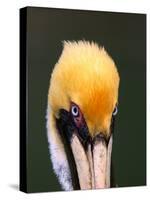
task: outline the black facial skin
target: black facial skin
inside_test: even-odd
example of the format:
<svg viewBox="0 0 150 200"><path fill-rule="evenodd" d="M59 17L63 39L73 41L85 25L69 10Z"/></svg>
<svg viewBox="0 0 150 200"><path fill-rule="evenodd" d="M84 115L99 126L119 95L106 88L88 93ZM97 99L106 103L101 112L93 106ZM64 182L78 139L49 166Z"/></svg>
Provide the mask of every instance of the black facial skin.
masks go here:
<svg viewBox="0 0 150 200"><path fill-rule="evenodd" d="M66 134L67 132L66 136L69 142L71 142L73 132L76 130L78 131L76 131L78 134L78 138L79 136L80 142L84 145L86 143L89 138L89 131L87 126L86 123L83 123L80 127L76 127L76 125L75 124L72 116L71 113L63 109L61 109L59 113L59 118L58 120L61 125L64 131L65 128Z"/></svg>
<svg viewBox="0 0 150 200"><path fill-rule="evenodd" d="M80 127L77 127L74 121L71 111L69 111L69 112L63 109L60 109L59 114L59 119L56 119L56 125L63 141L67 157L71 173L73 187L75 191L80 189L78 176L76 168L75 160L74 159L70 145L72 137L74 130L78 135L78 137L84 148L86 150L89 143L93 144L92 145L98 140L99 140L103 141L106 145L107 147L109 140L109 138L106 139L102 133L98 134L94 139L91 138L89 132L87 125L85 121L84 122ZM110 130L112 135L114 131L114 128L115 116L112 115L111 125ZM112 174L113 173L111 170L111 186L116 186L112 183L114 183L114 178Z"/></svg>
<svg viewBox="0 0 150 200"><path fill-rule="evenodd" d="M64 130L66 134L66 136L68 140L69 141L71 142L72 135L75 129L75 127L73 121L71 120L71 116L70 112L67 111L63 109L62 108L59 112L59 119L57 120L59 124L62 128L62 130Z"/></svg>
<svg viewBox="0 0 150 200"><path fill-rule="evenodd" d="M80 190L80 188L78 176L76 168L75 159L74 161L74 156L73 156L70 144L73 131L74 131L74 127L70 119L69 113L66 110L62 109L60 111L60 115L59 119L56 119L56 125L59 133L61 137L62 141L63 142L66 154L69 166L71 175L71 180L69 180L69 182L71 181L74 190Z"/></svg>

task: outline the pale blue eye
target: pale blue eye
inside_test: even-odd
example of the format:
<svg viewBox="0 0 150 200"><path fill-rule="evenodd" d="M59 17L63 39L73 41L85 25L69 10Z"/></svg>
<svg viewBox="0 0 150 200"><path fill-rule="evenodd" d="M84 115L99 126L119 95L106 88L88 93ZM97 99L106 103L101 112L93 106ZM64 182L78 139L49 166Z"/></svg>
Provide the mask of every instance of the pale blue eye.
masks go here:
<svg viewBox="0 0 150 200"><path fill-rule="evenodd" d="M77 117L79 113L78 108L77 106L73 105L71 111L73 116Z"/></svg>
<svg viewBox="0 0 150 200"><path fill-rule="evenodd" d="M117 113L118 111L118 110L117 106L116 106L112 114L113 114L114 117Z"/></svg>

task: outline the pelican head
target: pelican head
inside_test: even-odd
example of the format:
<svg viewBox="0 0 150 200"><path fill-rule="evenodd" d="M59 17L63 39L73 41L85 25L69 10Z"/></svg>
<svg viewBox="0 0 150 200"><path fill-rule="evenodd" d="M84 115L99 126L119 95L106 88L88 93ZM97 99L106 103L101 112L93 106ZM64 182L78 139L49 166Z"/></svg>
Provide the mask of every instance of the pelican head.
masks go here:
<svg viewBox="0 0 150 200"><path fill-rule="evenodd" d="M107 188L111 187L110 182L110 178L112 142L115 115L117 114L119 80L118 72L114 62L103 47L99 47L96 43L85 41L72 42L68 41L64 43L64 47L61 55L52 72L50 82L48 97L47 120L47 132L49 144L50 156L54 171L61 185L64 190L87 189Z"/></svg>

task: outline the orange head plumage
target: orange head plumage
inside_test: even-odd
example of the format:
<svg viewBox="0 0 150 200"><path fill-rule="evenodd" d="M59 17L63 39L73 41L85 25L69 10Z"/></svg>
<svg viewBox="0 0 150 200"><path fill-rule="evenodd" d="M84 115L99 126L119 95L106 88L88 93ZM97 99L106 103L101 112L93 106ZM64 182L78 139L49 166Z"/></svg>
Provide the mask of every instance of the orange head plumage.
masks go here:
<svg viewBox="0 0 150 200"><path fill-rule="evenodd" d="M52 112L55 117L59 119L59 111L61 108L65 109L69 111L71 102L73 102L78 105L83 114L89 130L90 135L93 137L100 132L106 135L109 135L112 114L115 107L118 102L118 98L119 78L118 72L114 62L103 47L99 47L96 43L92 42L82 41L76 42L64 42L64 48L62 53L52 72L49 91L48 100Z"/></svg>

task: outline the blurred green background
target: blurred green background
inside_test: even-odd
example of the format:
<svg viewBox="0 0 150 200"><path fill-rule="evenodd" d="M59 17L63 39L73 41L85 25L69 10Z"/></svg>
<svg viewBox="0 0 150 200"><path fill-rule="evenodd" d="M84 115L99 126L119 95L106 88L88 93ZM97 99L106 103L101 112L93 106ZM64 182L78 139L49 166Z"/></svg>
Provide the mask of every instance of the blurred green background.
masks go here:
<svg viewBox="0 0 150 200"><path fill-rule="evenodd" d="M49 156L48 145L46 131L46 119L47 97L51 72L62 51L62 40L79 40L83 39L96 42L100 45L104 46L116 63L121 79L119 97L119 110L116 122L113 149L113 159L115 182L119 187L126 186L138 186L146 184L146 15L142 14L133 14L87 11L58 9L40 8L29 7L27 10L27 52L28 74L28 117L27 150L27 188L28 192L60 191L61 188L52 169L51 162Z"/></svg>

